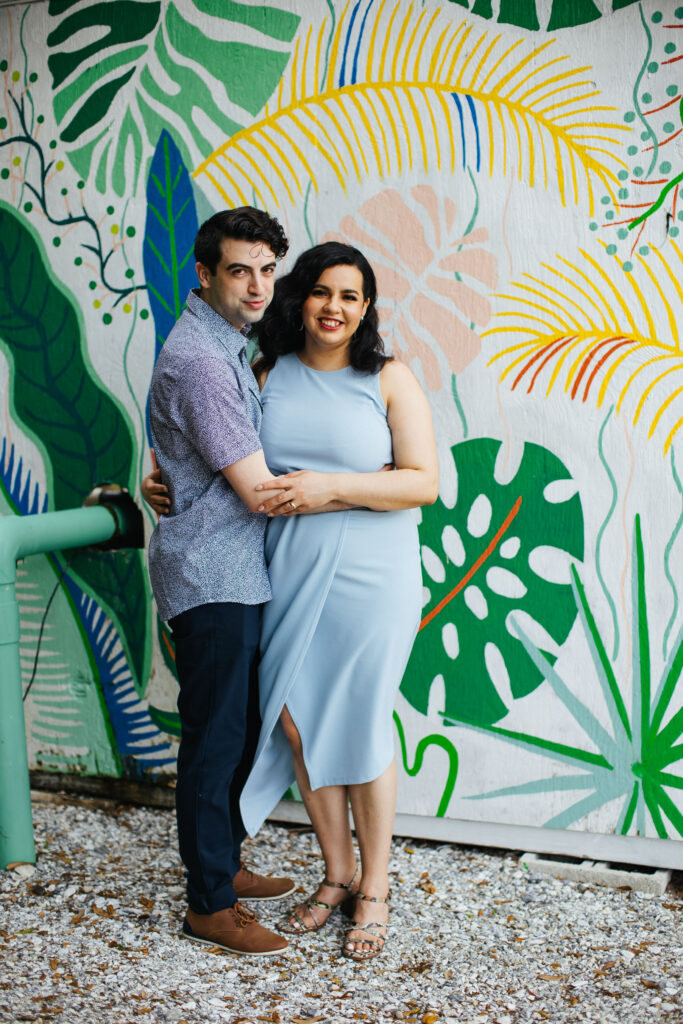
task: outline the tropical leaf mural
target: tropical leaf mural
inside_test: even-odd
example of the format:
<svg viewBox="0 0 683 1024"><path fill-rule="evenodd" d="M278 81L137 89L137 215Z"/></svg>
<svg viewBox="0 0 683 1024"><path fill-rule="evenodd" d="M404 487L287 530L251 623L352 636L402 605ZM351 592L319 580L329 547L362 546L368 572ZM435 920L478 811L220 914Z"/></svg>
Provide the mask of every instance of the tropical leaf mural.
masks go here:
<svg viewBox="0 0 683 1024"><path fill-rule="evenodd" d="M639 254L624 269L615 255L609 260L580 249L581 260L573 262L558 256L555 264L542 264L546 277L526 274L499 298L511 305L493 315L504 319L503 325L486 330L483 336L502 335L516 339L489 360L489 365L504 363L500 381L508 381L512 390L525 390L527 394L544 386L546 397L560 385L569 396L584 403L593 400L599 408L607 395L616 395L616 414L629 399L634 427L643 416L649 424L647 437L651 438L659 427L664 436L663 451L666 455L683 423L683 417L676 416L683 393L683 356L679 324L683 317L683 253L672 238L664 249L653 248L648 259ZM664 418L671 406L675 416ZM647 286L653 289L646 298Z"/></svg>
<svg viewBox="0 0 683 1024"><path fill-rule="evenodd" d="M545 647L552 662L558 645L564 643L577 614L566 569L566 582L560 582L553 559L583 558L583 522L581 505L564 464L545 448L527 443L513 478L500 483L496 462L502 445L493 439L481 438L460 443L451 449L457 472L457 504L450 510L440 501L423 509L420 536L425 594L422 622L400 690L413 708L426 715L432 686L440 678L445 689L444 713L447 717L493 723L509 711L508 702L529 694L543 681L543 675L529 659L510 623L520 614L545 636Z"/></svg>
<svg viewBox="0 0 683 1024"><path fill-rule="evenodd" d="M310 180L318 192L323 172L331 174L343 188L354 179L360 182L364 176L397 177L410 169L455 171L457 165L509 172L514 166L521 181L558 189L563 205L585 195L592 212L597 182L613 196L623 133L631 130L610 116L615 108L600 103L588 67L565 68L566 56L551 54L552 39L533 48L520 40L510 43L461 21L455 26L438 11L411 5L359 0L348 4L330 39L327 23L297 39L291 64L272 104L268 104L261 119L238 131L196 168L195 175L212 183L229 206L247 202L252 193L265 209L300 201Z"/></svg>
<svg viewBox="0 0 683 1024"><path fill-rule="evenodd" d="M80 175L91 179L102 194L110 189L120 196L134 189L163 129L171 130L192 165L210 153L221 136L234 133L259 112L279 81L289 58L288 45L298 27L299 17L274 5L254 6L234 0L225 0L219 5L209 0L119 0L117 4L51 0L48 9L52 25L46 41L50 50L48 65L52 78L53 108L69 160ZM248 26L251 42L240 41L237 26Z"/></svg>
<svg viewBox="0 0 683 1024"><path fill-rule="evenodd" d="M590 23L602 17L605 9L604 2L599 6L592 0L552 0L552 4L542 3L538 0L487 0L448 0L453 4L483 18L496 20L500 24L509 24L533 31L544 29L554 31ZM639 0L612 0L610 13L629 6Z"/></svg>
<svg viewBox="0 0 683 1024"><path fill-rule="evenodd" d="M123 771L128 777L141 775L151 770L175 764L175 750L152 719L147 703L139 698L117 630L94 599L85 594L74 580L67 576L66 586L75 606L90 648L98 685L102 693L115 739L115 748L122 763Z"/></svg>
<svg viewBox="0 0 683 1024"><path fill-rule="evenodd" d="M418 364L425 386L436 392L480 354L481 342L475 327L485 326L490 320L491 305L486 292L497 285L497 258L487 247L489 239L487 228L475 226L479 209L478 194L473 175L469 172L474 194L471 210L458 205L449 197L442 198L430 186L418 185L402 195L397 189L385 189L361 204L355 213L342 217L338 232L327 233L321 241L337 239L360 247L372 261L378 287L377 307L383 334L395 355L416 369Z"/></svg>
<svg viewBox="0 0 683 1024"><path fill-rule="evenodd" d="M77 770L108 775L137 775L175 763L175 754L167 738L155 727L145 703L139 700L117 630L94 599L88 596L73 578L59 554L32 555L29 564L19 566L16 587L21 619L21 666L24 691L29 702L33 753L41 767L52 770ZM31 515L46 511L49 503L13 448L4 437L0 457L0 514Z"/></svg>
<svg viewBox="0 0 683 1024"><path fill-rule="evenodd" d="M651 835L647 820L648 812L658 838L668 838L672 831L683 837L683 815L669 790L683 790L683 778L670 772L671 765L683 760L683 708L676 709L675 691L683 670L683 629L678 635L654 693L650 656L651 625L649 621L645 585L645 561L640 518L636 515L633 536L632 610L634 635L632 694L630 711L601 636L577 569L572 565L572 587L590 657L609 714L611 730L606 729L555 670L548 659L519 627L514 627L526 651L571 716L580 726L596 750L587 750L558 741L494 726L465 724L497 736L505 741L574 768L568 776L551 773L550 777L499 789L469 799L510 797L561 790L587 794L547 821L545 827L566 828L611 800L620 800L621 809L616 831L623 834ZM449 715L446 724L456 724Z"/></svg>
<svg viewBox="0 0 683 1024"><path fill-rule="evenodd" d="M94 375L86 349L77 305L55 281L41 243L29 226L12 207L0 202L0 345L12 365L11 393L13 412L43 453L51 505L53 509L77 508L95 485L109 479L135 490L135 438L127 414ZM147 680L149 599L147 579L140 551L92 555L85 551L76 555L72 564L85 586L103 601L121 633L129 662L141 689Z"/></svg>
<svg viewBox="0 0 683 1024"><path fill-rule="evenodd" d="M17 566L16 594L21 622L20 661L22 683L27 709L32 757L39 767L49 770L74 770L120 776L121 767L101 692L93 680L88 650L61 575L61 566L53 554L31 556L30 563ZM3 439L0 461L0 515L27 515L47 511L48 501L21 458L17 458L14 445ZM49 616L42 622L49 603Z"/></svg>
<svg viewBox="0 0 683 1024"><path fill-rule="evenodd" d="M196 283L193 254L193 246L198 227L196 207L190 178L177 145L165 129L161 134L150 166L147 184L147 209L143 255L149 301L155 324L155 354L157 355L175 323L184 309L187 293Z"/></svg>

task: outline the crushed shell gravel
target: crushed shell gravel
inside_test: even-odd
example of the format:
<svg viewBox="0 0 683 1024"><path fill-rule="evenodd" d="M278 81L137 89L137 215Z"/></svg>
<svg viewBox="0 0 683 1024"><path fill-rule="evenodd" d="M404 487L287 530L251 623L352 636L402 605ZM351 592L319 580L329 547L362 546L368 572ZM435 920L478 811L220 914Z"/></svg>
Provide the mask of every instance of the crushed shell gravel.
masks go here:
<svg viewBox="0 0 683 1024"><path fill-rule="evenodd" d="M343 1021L409 1021L422 1024L520 1024L539 1020L558 1024L683 1021L683 876L676 874L663 898L536 876L523 869L515 854L395 839L391 861L392 904L389 940L383 957L359 966L341 958L341 922L338 914L321 933L293 940L284 955L258 960L221 954L178 938L185 907L173 812L63 798L33 805L39 867L29 880L0 872L0 1024L53 1021L59 1024L127 1024L143 1021L177 1024L308 1024ZM302 893L313 889L323 872L311 832L268 824L244 851L251 865L265 873L293 873ZM288 901L256 905L261 921L275 928Z"/></svg>

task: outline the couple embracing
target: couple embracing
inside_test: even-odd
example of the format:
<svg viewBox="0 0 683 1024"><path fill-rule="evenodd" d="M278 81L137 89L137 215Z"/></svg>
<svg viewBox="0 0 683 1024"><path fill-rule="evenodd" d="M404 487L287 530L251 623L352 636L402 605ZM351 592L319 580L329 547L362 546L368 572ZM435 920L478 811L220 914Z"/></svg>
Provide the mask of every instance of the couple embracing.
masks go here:
<svg viewBox="0 0 683 1024"><path fill-rule="evenodd" d="M194 247L199 287L192 292L156 363L150 391L150 423L159 472L143 482L143 494L161 515L149 548L150 576L160 615L170 623L175 644L182 735L178 758L177 811L180 853L188 875L188 907L182 934L233 953L264 955L282 952L288 940L261 925L242 901L283 899L295 890L291 879L259 876L241 864L240 846L248 831L253 836L295 778L321 847L326 874L315 892L290 910L281 930L297 936L320 929L337 907L350 917L341 952L354 961L378 956L385 944L388 909L388 866L396 797L391 710L421 616L421 573L414 509L437 499L438 466L428 401L410 370L386 355L378 331L375 276L362 252L334 241L304 251L288 274L275 281L276 267L289 245L278 221L247 206L216 214L200 227ZM245 353L248 330L256 339L261 354L252 369ZM349 821L349 801L359 850L357 864Z"/></svg>

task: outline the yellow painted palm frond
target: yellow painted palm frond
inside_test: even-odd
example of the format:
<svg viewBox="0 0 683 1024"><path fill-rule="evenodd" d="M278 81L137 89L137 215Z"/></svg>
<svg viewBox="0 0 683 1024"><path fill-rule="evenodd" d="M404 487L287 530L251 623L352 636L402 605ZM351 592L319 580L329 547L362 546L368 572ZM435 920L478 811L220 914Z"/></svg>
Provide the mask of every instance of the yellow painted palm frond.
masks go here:
<svg viewBox="0 0 683 1024"><path fill-rule="evenodd" d="M649 421L648 438L659 428L666 432L662 451L666 454L683 423L683 398L683 350L678 326L683 324L683 253L672 239L664 253L654 248L648 258L639 257L629 272L624 272L616 256L597 258L580 249L582 259L573 263L559 256L555 265L543 264L544 277L526 274L499 298L509 304L506 309L493 314L504 322L486 331L483 337L501 334L516 340L493 356L487 365L504 364L500 380L507 380L513 390L525 387L527 394L544 385L546 397L557 386L584 404L591 398L600 407L608 392L615 397L617 414L628 398L635 426L643 415Z"/></svg>
<svg viewBox="0 0 683 1024"><path fill-rule="evenodd" d="M531 186L557 187L563 204L586 196L592 214L596 185L614 197L623 133L630 130L613 117L615 108L601 104L588 67L571 67L566 56L555 55L553 39L534 47L520 38L516 43L462 21L457 23L438 10L381 0L376 10L368 0L363 14L348 5L331 35L326 22L316 31L312 27L296 40L290 65L274 100L257 123L237 132L193 172L210 180L228 204L245 203L253 196L267 208L300 201L310 181L317 192L324 174L331 174L345 190L349 180L361 181L364 176L395 177L410 168L455 170L457 166L515 172Z"/></svg>

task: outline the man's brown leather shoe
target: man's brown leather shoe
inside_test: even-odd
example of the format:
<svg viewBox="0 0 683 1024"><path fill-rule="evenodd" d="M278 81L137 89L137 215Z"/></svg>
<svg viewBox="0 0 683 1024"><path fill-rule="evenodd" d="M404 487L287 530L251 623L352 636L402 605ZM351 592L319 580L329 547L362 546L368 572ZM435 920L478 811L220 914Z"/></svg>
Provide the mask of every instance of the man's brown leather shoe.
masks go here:
<svg viewBox="0 0 683 1024"><path fill-rule="evenodd" d="M282 952L288 945L287 940L259 924L253 912L237 903L232 907L210 914L199 914L188 908L181 935L191 940L211 946L216 946L233 954L261 956L272 955Z"/></svg>
<svg viewBox="0 0 683 1024"><path fill-rule="evenodd" d="M283 877L273 877L258 875L249 869L242 863L238 872L233 878L233 887L238 900L250 900L259 901L278 900L294 892L295 884L293 880Z"/></svg>

